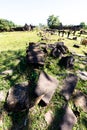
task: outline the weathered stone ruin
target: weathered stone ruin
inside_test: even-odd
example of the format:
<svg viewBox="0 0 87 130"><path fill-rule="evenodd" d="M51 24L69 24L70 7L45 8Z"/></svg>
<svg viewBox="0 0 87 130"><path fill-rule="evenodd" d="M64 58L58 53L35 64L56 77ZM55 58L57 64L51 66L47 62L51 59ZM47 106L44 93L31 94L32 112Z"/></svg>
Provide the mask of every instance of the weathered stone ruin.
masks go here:
<svg viewBox="0 0 87 130"><path fill-rule="evenodd" d="M51 52L51 56L52 56L56 58L60 58L59 57L64 55L65 54L69 52L68 48L65 46L63 42L57 42L59 43L55 43L55 47L53 48Z"/></svg>
<svg viewBox="0 0 87 130"><path fill-rule="evenodd" d="M81 42L81 44L87 46L87 39L82 39Z"/></svg>
<svg viewBox="0 0 87 130"><path fill-rule="evenodd" d="M81 79L85 81L87 81L87 72L85 71L77 71L77 76Z"/></svg>
<svg viewBox="0 0 87 130"><path fill-rule="evenodd" d="M60 125L60 130L72 130L73 126L76 124L77 120L76 116L75 115L71 109L67 104L66 106L65 104L64 109L65 112Z"/></svg>
<svg viewBox="0 0 87 130"><path fill-rule="evenodd" d="M74 66L74 62L75 60L73 56L64 56L66 57L62 57L59 62L59 65L62 67L68 68L72 69Z"/></svg>
<svg viewBox="0 0 87 130"><path fill-rule="evenodd" d="M69 74L63 82L63 84L62 88L61 93L65 98L67 100L69 100L76 86L78 79L78 77L77 76L73 74Z"/></svg>
<svg viewBox="0 0 87 130"><path fill-rule="evenodd" d="M76 106L81 108L84 112L87 112L87 95L83 93L79 90L78 90L74 92L73 96L73 100Z"/></svg>
<svg viewBox="0 0 87 130"><path fill-rule="evenodd" d="M27 67L34 66L39 66L43 68L44 68L45 62L47 57L49 56L49 57L57 59L58 58L59 66L71 69L74 67L74 62L75 60L73 55L68 55L69 50L68 49L64 44L63 42L58 42L53 44L39 43L32 43L34 42L28 44L30 45L27 48L26 53L26 57ZM60 92L60 95L65 98L64 99L66 103L63 105L66 105L64 108L65 113L61 119L61 124L57 124L59 125L61 130L72 130L74 125L77 121L77 119L74 113L69 106L70 105L67 105L70 99L73 94L78 81L78 77L74 74L69 73L65 78L64 77L62 84L61 82L62 88L59 88ZM35 85L34 91L35 97L37 94L37 98L39 99L35 105L42 101L47 105L49 104L57 88L60 87L59 84L59 80L46 72L43 70L37 69L39 70L39 74L38 79ZM17 112L20 111L30 109L29 102L30 102L29 93L29 87L28 83L22 83L14 86L9 90L6 100L6 105L5 105L8 111L13 111ZM86 97L80 94L79 101L75 94L73 97L76 106L80 106L86 113L87 111L87 106L85 110L86 103ZM53 118L51 114L50 113L52 112L47 113L48 116L49 114L49 120L46 115L46 117L45 117L48 124L53 121ZM84 102L82 107L80 103L78 102L84 100L85 104L84 106ZM33 86L34 81L29 85ZM87 79L87 75L85 72L84 74ZM78 46L76 45L74 46L78 48ZM51 61L51 59L49 62L50 65ZM34 67L31 67L35 70L37 70L33 68ZM33 70L30 71L33 73ZM81 73L80 73L80 74L84 75ZM34 101L36 101L35 99ZM31 83L31 80L30 81ZM78 96L78 93L77 94ZM32 98L31 99L32 101ZM32 106L31 107L32 109Z"/></svg>
<svg viewBox="0 0 87 130"><path fill-rule="evenodd" d="M44 94L44 97L43 95L42 100L46 103L44 104L48 104L52 97L55 91L58 86L58 80L52 76L49 75L44 72L41 72L39 77L35 92L36 92L37 95L40 96Z"/></svg>
<svg viewBox="0 0 87 130"><path fill-rule="evenodd" d="M50 56L57 58L61 57L59 56L63 56L63 55L68 53L69 51L67 47L65 46L63 42L58 42L53 44L39 43L35 44L37 43L29 43L29 45L26 52L27 53L26 57L27 61L27 63L37 64L42 65L44 65L45 58L45 54L49 54L48 53L50 49Z"/></svg>
<svg viewBox="0 0 87 130"><path fill-rule="evenodd" d="M77 40L77 37L75 36L74 35L73 40Z"/></svg>
<svg viewBox="0 0 87 130"><path fill-rule="evenodd" d="M29 109L29 87L27 82L25 83L17 84L9 89L9 91L7 95L5 107L8 111L13 111L17 112L22 110Z"/></svg>
<svg viewBox="0 0 87 130"><path fill-rule="evenodd" d="M29 64L38 65L36 64L40 65L44 65L45 55L44 53L40 48L39 44L31 43L30 43L28 48L27 49L26 54L27 52L26 59L28 64Z"/></svg>
<svg viewBox="0 0 87 130"><path fill-rule="evenodd" d="M80 47L78 44L74 44L73 47L77 48L81 48Z"/></svg>

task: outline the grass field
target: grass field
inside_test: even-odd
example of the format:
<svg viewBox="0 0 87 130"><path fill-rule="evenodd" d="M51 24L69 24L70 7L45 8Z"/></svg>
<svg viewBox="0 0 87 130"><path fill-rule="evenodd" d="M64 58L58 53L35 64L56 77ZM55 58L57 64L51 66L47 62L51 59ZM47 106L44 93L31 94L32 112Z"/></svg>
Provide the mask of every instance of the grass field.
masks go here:
<svg viewBox="0 0 87 130"><path fill-rule="evenodd" d="M47 41L41 41L41 38L36 34L39 32L35 31L31 31L33 32L6 32L0 33L0 73L6 70L13 70L13 74L9 75L0 75L0 91L4 91L7 93L10 87L14 86L15 84L31 80L31 79L36 82L37 76L38 76L38 72L32 71L28 71L26 67L26 62L25 58L26 54L26 48L30 41L31 42L45 42ZM40 107L42 106L37 105L28 113L27 114L29 117L29 121L27 121L27 124L23 130L58 130L58 124L60 121L63 113L61 108L64 104L66 102L62 96L61 97L59 89L57 89L49 105L45 107ZM0 115L3 115L3 121L4 123L1 127L0 125L0 130L10 130L10 128L14 125L16 126L11 130L20 130L15 128L15 127L23 123L21 119L25 117L27 113L23 112L17 113L12 113L12 112L8 114L8 113L4 111L3 107L4 101L2 102L0 102ZM81 38L85 37L87 36L83 36L80 38L78 35L78 40L71 40L66 38L66 36L62 37L60 37L57 35L50 35L50 39L48 35L47 35L49 39L46 43L51 43L58 42L58 39L60 39L60 41L64 41L65 45L68 47L71 52L76 52L74 53L84 55L83 51L87 52L87 45L86 47L82 45L81 44L80 42ZM61 81L66 77L62 76L58 77L58 75L62 73L67 75L69 70L65 70L64 68L60 70L60 69L57 64L58 62L59 61L51 57L50 57L46 59L46 63L43 69L44 69L44 71L54 76L59 80ZM72 100L70 100L69 103L73 111L79 110L77 111L81 114L76 118L78 118L78 122L77 123L74 127L73 130L87 130L87 113L83 112L84 111L79 108L75 107ZM77 61L75 61L74 69L70 71L76 74L76 71L79 70L87 71L87 65L84 65L81 61L83 60L79 58ZM49 127L47 124L44 117L45 113L49 110L52 110L55 119L51 125ZM77 85L76 88L77 90L81 90L84 94L87 94L87 81L79 80ZM74 44L77 44L81 46L82 47L80 49L76 48L73 47ZM51 63L48 68L47 65L51 60Z"/></svg>
<svg viewBox="0 0 87 130"><path fill-rule="evenodd" d="M27 44L32 41L35 42L37 42L39 39L39 37L37 37L36 32L3 32L5 33L0 33L0 40L1 38L0 43L0 51L16 50L17 50L21 49L19 50L24 49L25 49L26 45Z"/></svg>

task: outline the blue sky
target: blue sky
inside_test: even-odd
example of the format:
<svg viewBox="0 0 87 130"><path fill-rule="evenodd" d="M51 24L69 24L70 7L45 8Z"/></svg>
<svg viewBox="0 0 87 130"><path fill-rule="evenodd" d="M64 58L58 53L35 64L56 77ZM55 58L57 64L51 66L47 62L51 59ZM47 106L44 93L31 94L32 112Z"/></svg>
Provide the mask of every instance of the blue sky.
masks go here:
<svg viewBox="0 0 87 130"><path fill-rule="evenodd" d="M7 19L12 21L16 24L20 25L24 25L25 23L29 24L38 25L40 23L45 24L47 23L47 19L49 16L50 15L54 14L55 16L59 16L59 20L65 25L66 24L80 24L80 22L85 22L87 25L87 14L86 16L87 10L87 0L0 0L0 18L2 18Z"/></svg>

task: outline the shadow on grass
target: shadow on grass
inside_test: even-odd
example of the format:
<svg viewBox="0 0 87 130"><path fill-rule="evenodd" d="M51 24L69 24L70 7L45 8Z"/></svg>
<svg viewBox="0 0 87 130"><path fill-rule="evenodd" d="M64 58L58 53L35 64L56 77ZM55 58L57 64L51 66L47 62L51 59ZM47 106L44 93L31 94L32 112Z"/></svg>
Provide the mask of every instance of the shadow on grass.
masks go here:
<svg viewBox="0 0 87 130"><path fill-rule="evenodd" d="M12 127L11 125L10 130L29 130L29 117L28 113L29 113L27 109L26 111L22 112L11 112L11 114L9 113L10 118L11 116L12 123Z"/></svg>
<svg viewBox="0 0 87 130"><path fill-rule="evenodd" d="M12 51L8 50L10 51L2 51L0 54L0 59L1 71L8 69L13 69L15 66L16 60L21 60L21 59L23 56L23 51L21 50L16 51ZM2 66L3 66L3 67L2 68Z"/></svg>
<svg viewBox="0 0 87 130"><path fill-rule="evenodd" d="M25 54L23 54L23 51L6 51L8 52L3 52L0 54L1 58L0 61L1 67L1 71L7 70L12 68L13 72L11 75L7 75L4 77L7 83L8 80L10 87L15 85L16 84L21 82L28 81L29 83L29 94L30 108L31 106L32 105L34 100L35 100L36 96L34 92L34 88L35 89L39 74L40 71L33 69L35 68L31 65L27 65L26 62ZM33 119L29 119L29 112L27 109L26 111L18 112L8 112L8 115L11 117L12 121L12 127L8 129L10 130L29 130L29 120L33 121L31 120ZM56 106L55 112L55 116L53 121L49 127L48 126L48 130L59 130L59 125L61 121L63 114L64 114L62 109L57 107ZM84 117L82 120L83 125L87 127L87 122ZM41 67L40 69L42 69ZM58 98L58 95L57 96Z"/></svg>
<svg viewBox="0 0 87 130"><path fill-rule="evenodd" d="M22 52L24 51L22 51L18 50L20 51L13 51L1 52L0 55L1 58L0 61L1 70L2 72L6 70L12 70L13 72L12 74L8 74L4 75L4 79L9 85L8 89L18 83L25 82L25 81L29 82L29 102L30 104L29 106L30 108L33 103L32 103L35 99L36 95L34 94L34 90L36 86L37 81L38 79L39 71L35 70L34 66L27 64L26 63L26 59L25 55L27 55ZM12 121L12 126L8 129L11 130L29 130L29 110L25 110L27 111L17 112L7 111L8 114L6 115L10 117Z"/></svg>
<svg viewBox="0 0 87 130"><path fill-rule="evenodd" d="M10 116L12 120L12 125L11 130L27 130L31 129L29 128L30 126L31 128L30 123L32 119L29 119L29 109L23 112L10 112L12 113L8 116ZM38 72L35 70L34 70L33 66L28 67L25 69L27 69L27 73L25 73L25 74L27 78L28 83L29 81L29 108L31 108L34 104L35 98L36 100L35 89L38 78ZM11 81L13 80L9 80L13 83L15 83L15 80ZM26 70L20 72L22 73L23 72L24 74L25 71ZM19 68L20 64L19 66L16 66ZM20 70L22 69L20 69L18 69Z"/></svg>
<svg viewBox="0 0 87 130"><path fill-rule="evenodd" d="M85 127L86 129L87 127L87 117L85 118L84 116L82 119L82 123Z"/></svg>
<svg viewBox="0 0 87 130"><path fill-rule="evenodd" d="M15 112L7 111L12 121L12 125L10 129L8 130L29 130L30 124L30 120L31 120L33 119L29 119L29 109L25 110L27 111L21 111L17 112L13 111ZM36 82L38 78L38 76L36 72L33 68L31 69L32 68L27 68L28 72L26 76L29 83L29 87L28 85L29 89L29 107L30 109L33 105L34 100L36 99L36 94L35 96L34 90L36 86Z"/></svg>

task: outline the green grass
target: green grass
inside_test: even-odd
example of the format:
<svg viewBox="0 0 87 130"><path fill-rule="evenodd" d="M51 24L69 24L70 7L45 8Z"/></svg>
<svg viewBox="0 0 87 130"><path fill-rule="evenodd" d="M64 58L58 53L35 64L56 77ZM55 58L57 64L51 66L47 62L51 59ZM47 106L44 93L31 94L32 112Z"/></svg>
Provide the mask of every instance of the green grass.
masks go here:
<svg viewBox="0 0 87 130"><path fill-rule="evenodd" d="M35 42L36 42L40 39L39 38L38 36L37 38L36 31L32 32L6 32L0 33L0 51L16 50L17 50L21 49L19 50L24 49L26 48L26 44L27 44L32 41Z"/></svg>
<svg viewBox="0 0 87 130"><path fill-rule="evenodd" d="M77 70L82 70L87 71L87 65L85 65L82 63L82 59L80 58L74 57L78 60L76 61L75 62L74 69L70 71L63 68L61 69L58 65L59 59L55 59L51 57L47 57L45 61L45 65L44 68L40 68L40 69L39 71L35 70L34 71L32 67L27 68L26 63L25 54L26 56L26 48L28 43L31 42L45 42L47 41L41 41L41 39L38 35L37 37L37 31L32 31L34 32L6 32L0 33L0 72L11 69L14 72L10 75L0 75L0 90L6 91L10 90L8 89L13 86L17 83L19 83L27 81L33 81L32 88L30 88L31 95L30 93L30 95L32 100L34 101L35 96L34 98L33 92L32 92L35 86L38 79L38 77L40 70L43 70L49 74L53 75L55 77L60 81L60 86L61 84L61 83L68 73L71 72L76 73ZM23 122L22 118L28 116L29 114L29 122L26 127L25 130L29 130L27 129L30 128L30 130L57 130L59 129L58 125L62 117L63 111L62 112L62 107L66 102L64 98L60 95L60 88L57 88L57 89L49 105L45 107L42 107L38 105L35 106L34 109L30 110L30 113L25 112L15 113L4 113L4 120L5 128L3 129L9 130L12 124L13 125L19 126L17 125L18 123L20 127ZM61 38L60 42L61 41L64 41L65 45L69 48L70 51L78 53L83 55L83 49L86 53L87 51L87 47L81 45L81 49L75 48L73 46L75 43L80 45L80 41L79 40L75 41L76 40L68 40L65 35L64 38L60 37L57 35L50 35L50 39L47 42L47 43L51 43L58 42L58 39ZM87 114L82 111L80 111L80 115L78 118L78 123L74 126L73 130L86 130L87 126ZM50 126L47 125L44 115L48 110L52 110L54 114L54 120ZM76 88L77 89L81 90L83 93L87 94L87 81L85 81L79 80L77 85ZM74 108L74 105L72 100L71 99L69 103L73 110L77 109L79 108ZM5 111L2 109L1 108L0 112ZM4 103L0 103L1 104L0 106Z"/></svg>

